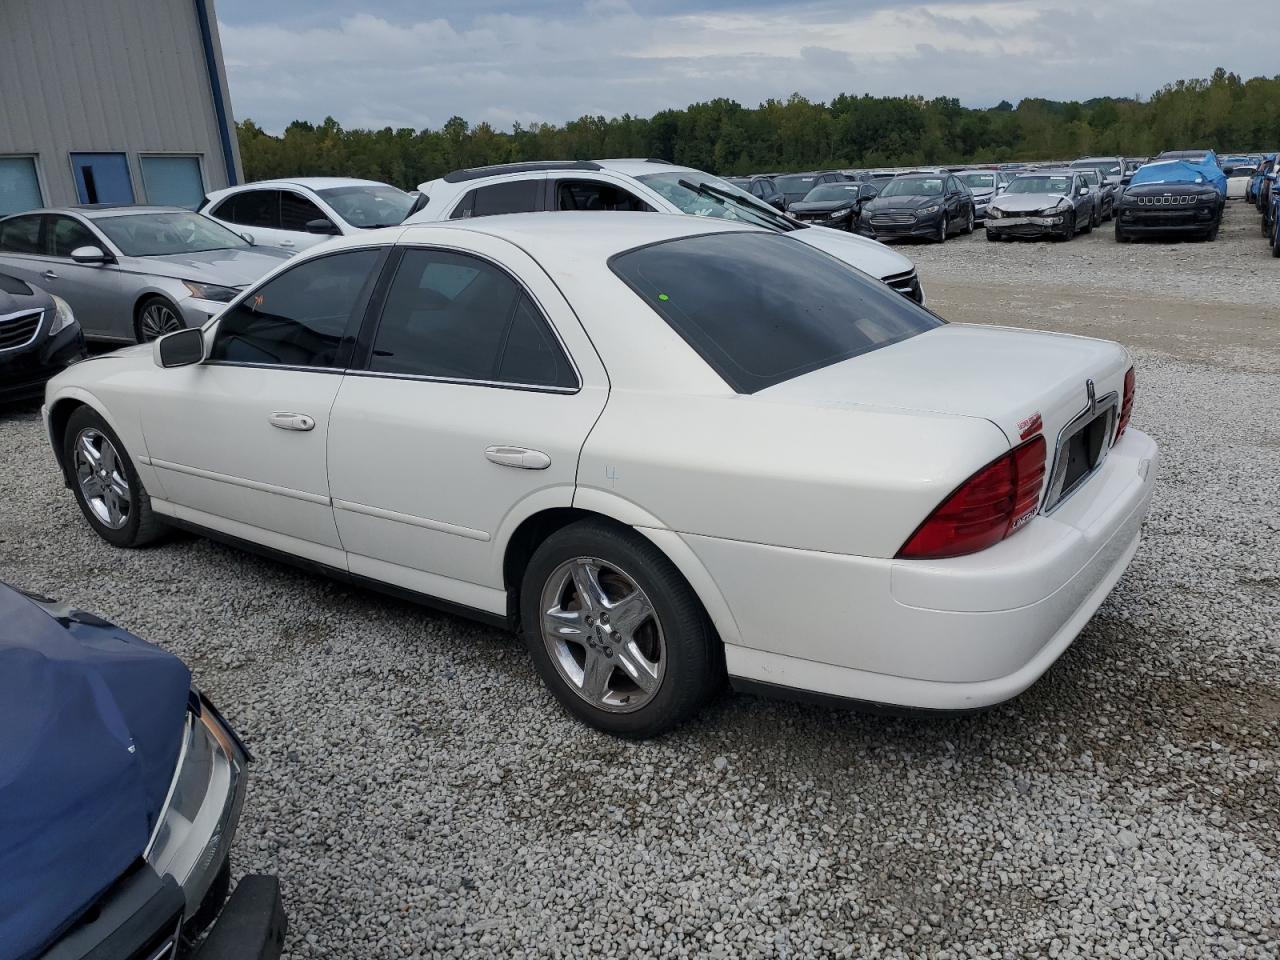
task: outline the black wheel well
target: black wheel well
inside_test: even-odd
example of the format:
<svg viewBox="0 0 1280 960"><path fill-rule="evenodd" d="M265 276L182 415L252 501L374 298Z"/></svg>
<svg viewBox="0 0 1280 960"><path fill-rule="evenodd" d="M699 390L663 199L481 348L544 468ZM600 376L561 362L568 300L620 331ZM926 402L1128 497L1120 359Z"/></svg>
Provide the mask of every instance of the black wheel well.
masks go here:
<svg viewBox="0 0 1280 960"><path fill-rule="evenodd" d="M66 484L70 486L70 476L68 470L68 466L64 461L64 444L66 428L70 418L77 408L86 405L81 401L71 398L63 398L55 403L49 413L49 428L50 438L56 460L63 473Z"/></svg>
<svg viewBox="0 0 1280 960"><path fill-rule="evenodd" d="M627 526L603 514L571 507L545 509L530 516L521 522L507 543L503 561L503 579L507 594L508 620L518 629L519 625L520 593L524 573L535 551L546 539L559 530L582 519L597 519L625 528Z"/></svg>

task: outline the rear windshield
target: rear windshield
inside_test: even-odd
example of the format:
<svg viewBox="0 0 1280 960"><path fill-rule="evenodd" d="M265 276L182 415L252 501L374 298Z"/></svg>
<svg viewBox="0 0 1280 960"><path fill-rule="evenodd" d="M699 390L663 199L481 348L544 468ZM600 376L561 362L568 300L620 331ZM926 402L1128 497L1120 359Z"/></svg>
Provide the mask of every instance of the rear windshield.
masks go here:
<svg viewBox="0 0 1280 960"><path fill-rule="evenodd" d="M738 393L750 394L798 376L908 338L941 325L945 322L874 279L834 258L785 235L741 232L688 237L623 252L610 259L610 268L657 313Z"/></svg>

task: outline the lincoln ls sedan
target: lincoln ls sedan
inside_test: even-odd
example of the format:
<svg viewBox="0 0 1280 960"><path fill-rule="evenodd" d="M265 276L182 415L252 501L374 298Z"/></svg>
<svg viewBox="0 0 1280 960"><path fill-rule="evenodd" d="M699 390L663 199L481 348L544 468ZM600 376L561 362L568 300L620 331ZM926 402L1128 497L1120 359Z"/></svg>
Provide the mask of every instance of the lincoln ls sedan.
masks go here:
<svg viewBox="0 0 1280 960"><path fill-rule="evenodd" d="M711 218L579 212L496 216L367 232L306 252L247 290L207 325L79 363L49 382L43 409L54 453L88 523L108 543L129 548L155 539L173 524L365 585L449 608L520 631L543 680L569 712L604 731L651 737L690 717L728 678L741 689L926 710L972 710L1012 698L1040 677L1076 637L1134 557L1156 474L1157 446L1130 424L1136 380L1128 352L1108 341L990 326L951 324L847 264L785 234Z"/></svg>

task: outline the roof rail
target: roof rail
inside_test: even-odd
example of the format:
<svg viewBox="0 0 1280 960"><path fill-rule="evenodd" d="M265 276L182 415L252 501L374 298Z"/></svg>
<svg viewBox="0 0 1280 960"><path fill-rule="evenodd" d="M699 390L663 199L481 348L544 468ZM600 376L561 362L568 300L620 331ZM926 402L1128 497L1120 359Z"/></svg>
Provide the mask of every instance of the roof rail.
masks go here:
<svg viewBox="0 0 1280 960"><path fill-rule="evenodd" d="M449 183L463 182L495 175L553 170L585 170L598 171L603 169L600 165L591 161L533 161L492 165L453 171L445 175L442 179Z"/></svg>
<svg viewBox="0 0 1280 960"><path fill-rule="evenodd" d="M666 159L653 157L645 158L645 162L656 163L668 165L674 165L674 162Z"/></svg>

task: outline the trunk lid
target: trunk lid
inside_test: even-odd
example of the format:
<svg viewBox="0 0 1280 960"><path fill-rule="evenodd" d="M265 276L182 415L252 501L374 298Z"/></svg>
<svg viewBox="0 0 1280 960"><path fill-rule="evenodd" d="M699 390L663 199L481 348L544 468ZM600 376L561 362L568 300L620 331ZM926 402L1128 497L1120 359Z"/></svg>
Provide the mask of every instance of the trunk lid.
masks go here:
<svg viewBox="0 0 1280 960"><path fill-rule="evenodd" d="M994 422L1016 446L1033 417L1039 413L1051 460L1059 432L1090 405L1086 381L1092 380L1099 406L1114 392L1117 411L1130 358L1124 348L1114 342L1063 334L984 325L948 324L914 337L773 386L753 396L759 400L822 406L862 406L979 418Z"/></svg>

